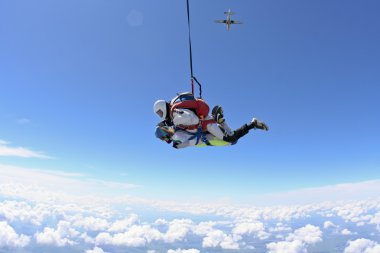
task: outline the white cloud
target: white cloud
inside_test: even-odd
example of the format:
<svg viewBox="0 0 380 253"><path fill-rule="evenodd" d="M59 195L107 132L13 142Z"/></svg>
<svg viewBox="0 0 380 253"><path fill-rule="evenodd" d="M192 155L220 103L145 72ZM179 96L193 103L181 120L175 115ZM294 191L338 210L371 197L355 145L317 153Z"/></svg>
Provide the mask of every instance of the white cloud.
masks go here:
<svg viewBox="0 0 380 253"><path fill-rule="evenodd" d="M317 243L322 241L322 233L318 227L309 224L305 226L296 230L292 233L287 236L285 241L272 242L266 245L269 253L302 253L307 252L307 246Z"/></svg>
<svg viewBox="0 0 380 253"><path fill-rule="evenodd" d="M95 239L89 236L88 236L87 232L83 233L77 238L83 239L82 240L87 244L95 244Z"/></svg>
<svg viewBox="0 0 380 253"><path fill-rule="evenodd" d="M167 231L164 236L164 241L170 243L172 243L179 240L183 240L192 227L193 226L193 222L189 219L175 219L169 223L169 226Z"/></svg>
<svg viewBox="0 0 380 253"><path fill-rule="evenodd" d="M131 226L126 232L122 233L118 233L113 235L107 232L103 232L97 235L95 240L97 245L107 245L122 246L137 247L141 247L153 241L157 241L162 239L162 235L157 229L153 228L149 225L144 225L140 226L136 225Z"/></svg>
<svg viewBox="0 0 380 253"><path fill-rule="evenodd" d="M350 241L348 242L348 246L345 248L344 253L380 253L380 244L370 240L362 238L361 238L354 241Z"/></svg>
<svg viewBox="0 0 380 253"><path fill-rule="evenodd" d="M119 233L113 236L107 233L100 233L96 238L96 243L102 245L110 245L119 246L138 247L142 247L146 245L146 241L144 237L142 236L133 236L135 237L130 236L126 233Z"/></svg>
<svg viewBox="0 0 380 253"><path fill-rule="evenodd" d="M77 244L71 239L77 237L80 233L72 228L71 229L70 223L69 223L65 221L60 221L57 226L57 229L46 227L44 228L43 232L39 232L35 234L35 238L37 243L40 244L51 245L61 247L69 245L72 245Z"/></svg>
<svg viewBox="0 0 380 253"><path fill-rule="evenodd" d="M108 230L111 232L121 232L126 230L132 225L137 223L139 219L137 214L131 214L130 216L121 220L118 220L113 223Z"/></svg>
<svg viewBox="0 0 380 253"><path fill-rule="evenodd" d="M308 224L307 225L294 231L294 233L290 234L287 238L288 241L298 240L304 242L308 244L314 244L318 242L322 241L322 232L319 227Z"/></svg>
<svg viewBox="0 0 380 253"><path fill-rule="evenodd" d="M267 244L268 253L305 253L307 252L305 244L302 241L296 240L292 241L286 241L274 242Z"/></svg>
<svg viewBox="0 0 380 253"><path fill-rule="evenodd" d="M276 226L269 229L270 232L284 232L291 231L291 227L288 226L281 222L277 223L276 222Z"/></svg>
<svg viewBox="0 0 380 253"><path fill-rule="evenodd" d="M101 202L109 203L111 194L114 201L118 200L116 196L124 195L123 199L128 199L125 196L126 190L137 187L137 185L96 180L89 178L82 174L48 170L44 170L31 168L26 168L8 165L0 164L0 194L8 197L23 198L34 201L43 202L47 202L51 201L55 203L60 202L97 203Z"/></svg>
<svg viewBox="0 0 380 253"><path fill-rule="evenodd" d="M256 203L261 203L265 205L277 205L281 204L285 205L300 204L304 204L317 203L327 201L346 201L361 200L371 198L377 198L380 191L380 180L371 180L369 181L339 184L319 187L301 189L287 192L281 193L268 194L256 199Z"/></svg>
<svg viewBox="0 0 380 253"><path fill-rule="evenodd" d="M199 253L201 252L197 249L186 249L188 250L182 249L178 249L174 250L170 249L166 252L169 253Z"/></svg>
<svg viewBox="0 0 380 253"><path fill-rule="evenodd" d="M356 223L357 226L363 226L366 224L371 224L371 221L374 217L373 210L378 208L379 203L376 201L350 201L352 202L343 203L332 208L328 213L334 216L337 216L343 219L347 222L351 222Z"/></svg>
<svg viewBox="0 0 380 253"><path fill-rule="evenodd" d="M236 234L240 235L256 233L260 231L264 230L264 226L262 222L249 222L251 223L245 222L247 223L240 223L236 224L235 228L233 229L233 233Z"/></svg>
<svg viewBox="0 0 380 253"><path fill-rule="evenodd" d="M106 219L91 216L85 217L78 215L72 222L72 226L83 228L87 231L103 231L109 228L109 224Z"/></svg>
<svg viewBox="0 0 380 253"><path fill-rule="evenodd" d="M324 229L335 228L336 226L333 222L329 221L325 221L323 225L323 227Z"/></svg>
<svg viewBox="0 0 380 253"><path fill-rule="evenodd" d="M236 236L234 237L230 235L225 234L223 231L219 230L213 230L209 232L205 238L203 238L202 246L205 248L218 247L218 246L222 248L223 249L239 249L239 245L237 241L241 239L241 237L240 236Z"/></svg>
<svg viewBox="0 0 380 253"><path fill-rule="evenodd" d="M8 223L4 221L0 221L0 248L3 247L24 247L29 244L30 240L30 237L22 234L18 235L15 231Z"/></svg>
<svg viewBox="0 0 380 253"><path fill-rule="evenodd" d="M91 250L86 250L86 253L108 253L106 252L101 248L97 247L96 247L95 247Z"/></svg>
<svg viewBox="0 0 380 253"><path fill-rule="evenodd" d="M34 151L26 148L20 147L10 147L9 145L10 143L6 141L2 140L0 140L0 156L12 156L26 158L37 158L44 159L48 159L52 158L48 156L41 152Z"/></svg>
<svg viewBox="0 0 380 253"><path fill-rule="evenodd" d="M194 234L202 236L206 235L210 232L214 230L213 227L219 223L212 221L208 221L206 222L200 222L198 225L194 226L192 230Z"/></svg>
<svg viewBox="0 0 380 253"><path fill-rule="evenodd" d="M160 219L162 218L158 219L153 223L156 225L165 225L169 223L164 219Z"/></svg>
<svg viewBox="0 0 380 253"><path fill-rule="evenodd" d="M342 235L352 235L353 234L350 230L346 229L343 229L341 232Z"/></svg>
<svg viewBox="0 0 380 253"><path fill-rule="evenodd" d="M24 202L18 201L6 201L4 202L0 202L0 217L3 216L7 221L14 222L23 222L24 224L28 224L28 223L36 225L40 225L45 216L50 214L47 210L38 209L34 210L33 209L30 205Z"/></svg>
<svg viewBox="0 0 380 253"><path fill-rule="evenodd" d="M186 249L188 250L182 249L178 249L174 250L170 249L166 252L169 253L199 253L201 252L197 249Z"/></svg>
<svg viewBox="0 0 380 253"><path fill-rule="evenodd" d="M254 221L256 222L251 222L237 223L234 228L232 232L233 232L233 234L241 236L246 234L249 235L253 234L257 237L262 240L269 238L270 234L264 231L264 225L262 222Z"/></svg>
<svg viewBox="0 0 380 253"><path fill-rule="evenodd" d="M378 232L379 230L380 232L380 211L379 211L374 215L373 215L370 221L370 224L376 224Z"/></svg>

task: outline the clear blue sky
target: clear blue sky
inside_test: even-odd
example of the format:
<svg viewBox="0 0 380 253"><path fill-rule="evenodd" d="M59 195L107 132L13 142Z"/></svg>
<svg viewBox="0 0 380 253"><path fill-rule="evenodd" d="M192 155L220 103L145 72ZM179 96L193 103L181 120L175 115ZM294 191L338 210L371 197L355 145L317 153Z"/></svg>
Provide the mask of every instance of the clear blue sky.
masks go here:
<svg viewBox="0 0 380 253"><path fill-rule="evenodd" d="M0 157L0 163L44 169L84 173L98 178L142 185L134 193L138 195L159 198L219 198L248 199L259 194L348 182L356 182L380 178L380 35L379 0L311 1L191 0L194 75L203 83L203 97L211 105L222 104L229 124L235 129L255 116L267 122L270 127L270 132L252 132L233 147L174 149L154 138L154 127L158 120L151 109L156 99L171 99L176 93L190 90L186 6L186 1L163 0L159 1L135 0L128 1L72 0L48 1L0 0L0 139L11 142L10 146L20 146L43 152L54 159L27 159L16 157ZM212 21L224 17L223 12L230 8L236 13L235 18L244 22L227 32L225 27Z"/></svg>

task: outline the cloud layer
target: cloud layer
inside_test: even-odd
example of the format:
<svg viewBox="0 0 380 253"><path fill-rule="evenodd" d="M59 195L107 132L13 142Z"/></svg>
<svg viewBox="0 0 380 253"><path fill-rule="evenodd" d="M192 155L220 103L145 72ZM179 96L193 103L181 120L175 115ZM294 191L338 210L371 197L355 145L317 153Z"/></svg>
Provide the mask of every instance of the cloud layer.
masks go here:
<svg viewBox="0 0 380 253"><path fill-rule="evenodd" d="M380 232L380 200L376 198L346 201L323 201L309 204L268 206L262 207L246 204L242 206L229 203L197 203L181 201L164 201L147 199L126 195L136 185L95 180L81 174L25 168L0 164L0 251L11 252L22 250L29 252L51 252L61 249L71 252L94 253L116 252L181 253L219 252L223 250L278 253L331 252L358 253L378 253ZM361 186L367 191L377 190L378 180L353 184L333 186L327 189L345 191L349 193ZM327 188L308 190L298 192L324 192Z"/></svg>
<svg viewBox="0 0 380 253"><path fill-rule="evenodd" d="M134 199L118 199L115 203L94 202L76 203L68 201L57 202L53 199L42 201L24 193L20 185L0 184L0 249L11 251L21 247L30 252L38 252L42 248L64 248L73 252L79 248L83 253L126 252L141 252L142 248L148 253L185 253L218 252L225 250L278 253L291 253L312 252L324 249L329 252L338 248L338 252L353 253L372 253L379 252L380 218L380 200L373 200L342 202L322 202L317 204L268 207L253 207L201 205L178 205L176 209L171 205L165 206L166 203L146 202L131 208ZM49 192L53 197L57 193ZM13 188L13 192L6 188ZM27 191L34 191L31 187Z"/></svg>

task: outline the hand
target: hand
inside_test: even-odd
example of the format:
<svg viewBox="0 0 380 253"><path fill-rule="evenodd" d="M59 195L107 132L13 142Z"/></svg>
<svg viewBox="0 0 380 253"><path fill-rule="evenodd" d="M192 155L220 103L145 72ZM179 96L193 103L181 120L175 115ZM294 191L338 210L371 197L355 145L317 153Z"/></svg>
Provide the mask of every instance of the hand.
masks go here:
<svg viewBox="0 0 380 253"><path fill-rule="evenodd" d="M178 141L174 141L173 144L173 148L174 148L178 149L178 145L182 143Z"/></svg>

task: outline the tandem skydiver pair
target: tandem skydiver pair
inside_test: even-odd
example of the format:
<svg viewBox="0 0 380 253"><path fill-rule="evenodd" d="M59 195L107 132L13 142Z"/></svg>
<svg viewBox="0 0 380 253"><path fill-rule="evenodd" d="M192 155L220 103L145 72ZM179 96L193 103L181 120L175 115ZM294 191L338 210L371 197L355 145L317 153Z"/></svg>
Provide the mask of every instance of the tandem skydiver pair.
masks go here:
<svg viewBox="0 0 380 253"><path fill-rule="evenodd" d="M248 123L233 131L228 125L223 114L223 110L221 106L215 106L209 116L209 105L202 99L194 97L193 93L186 92L179 94L169 102L163 100L159 100L154 103L154 111L159 117L161 121L156 127L155 133L156 137L172 145L176 149L192 146L223 146L236 144L239 139L248 133L251 129L258 129L268 131L269 129L267 125L259 120L254 118Z"/></svg>

